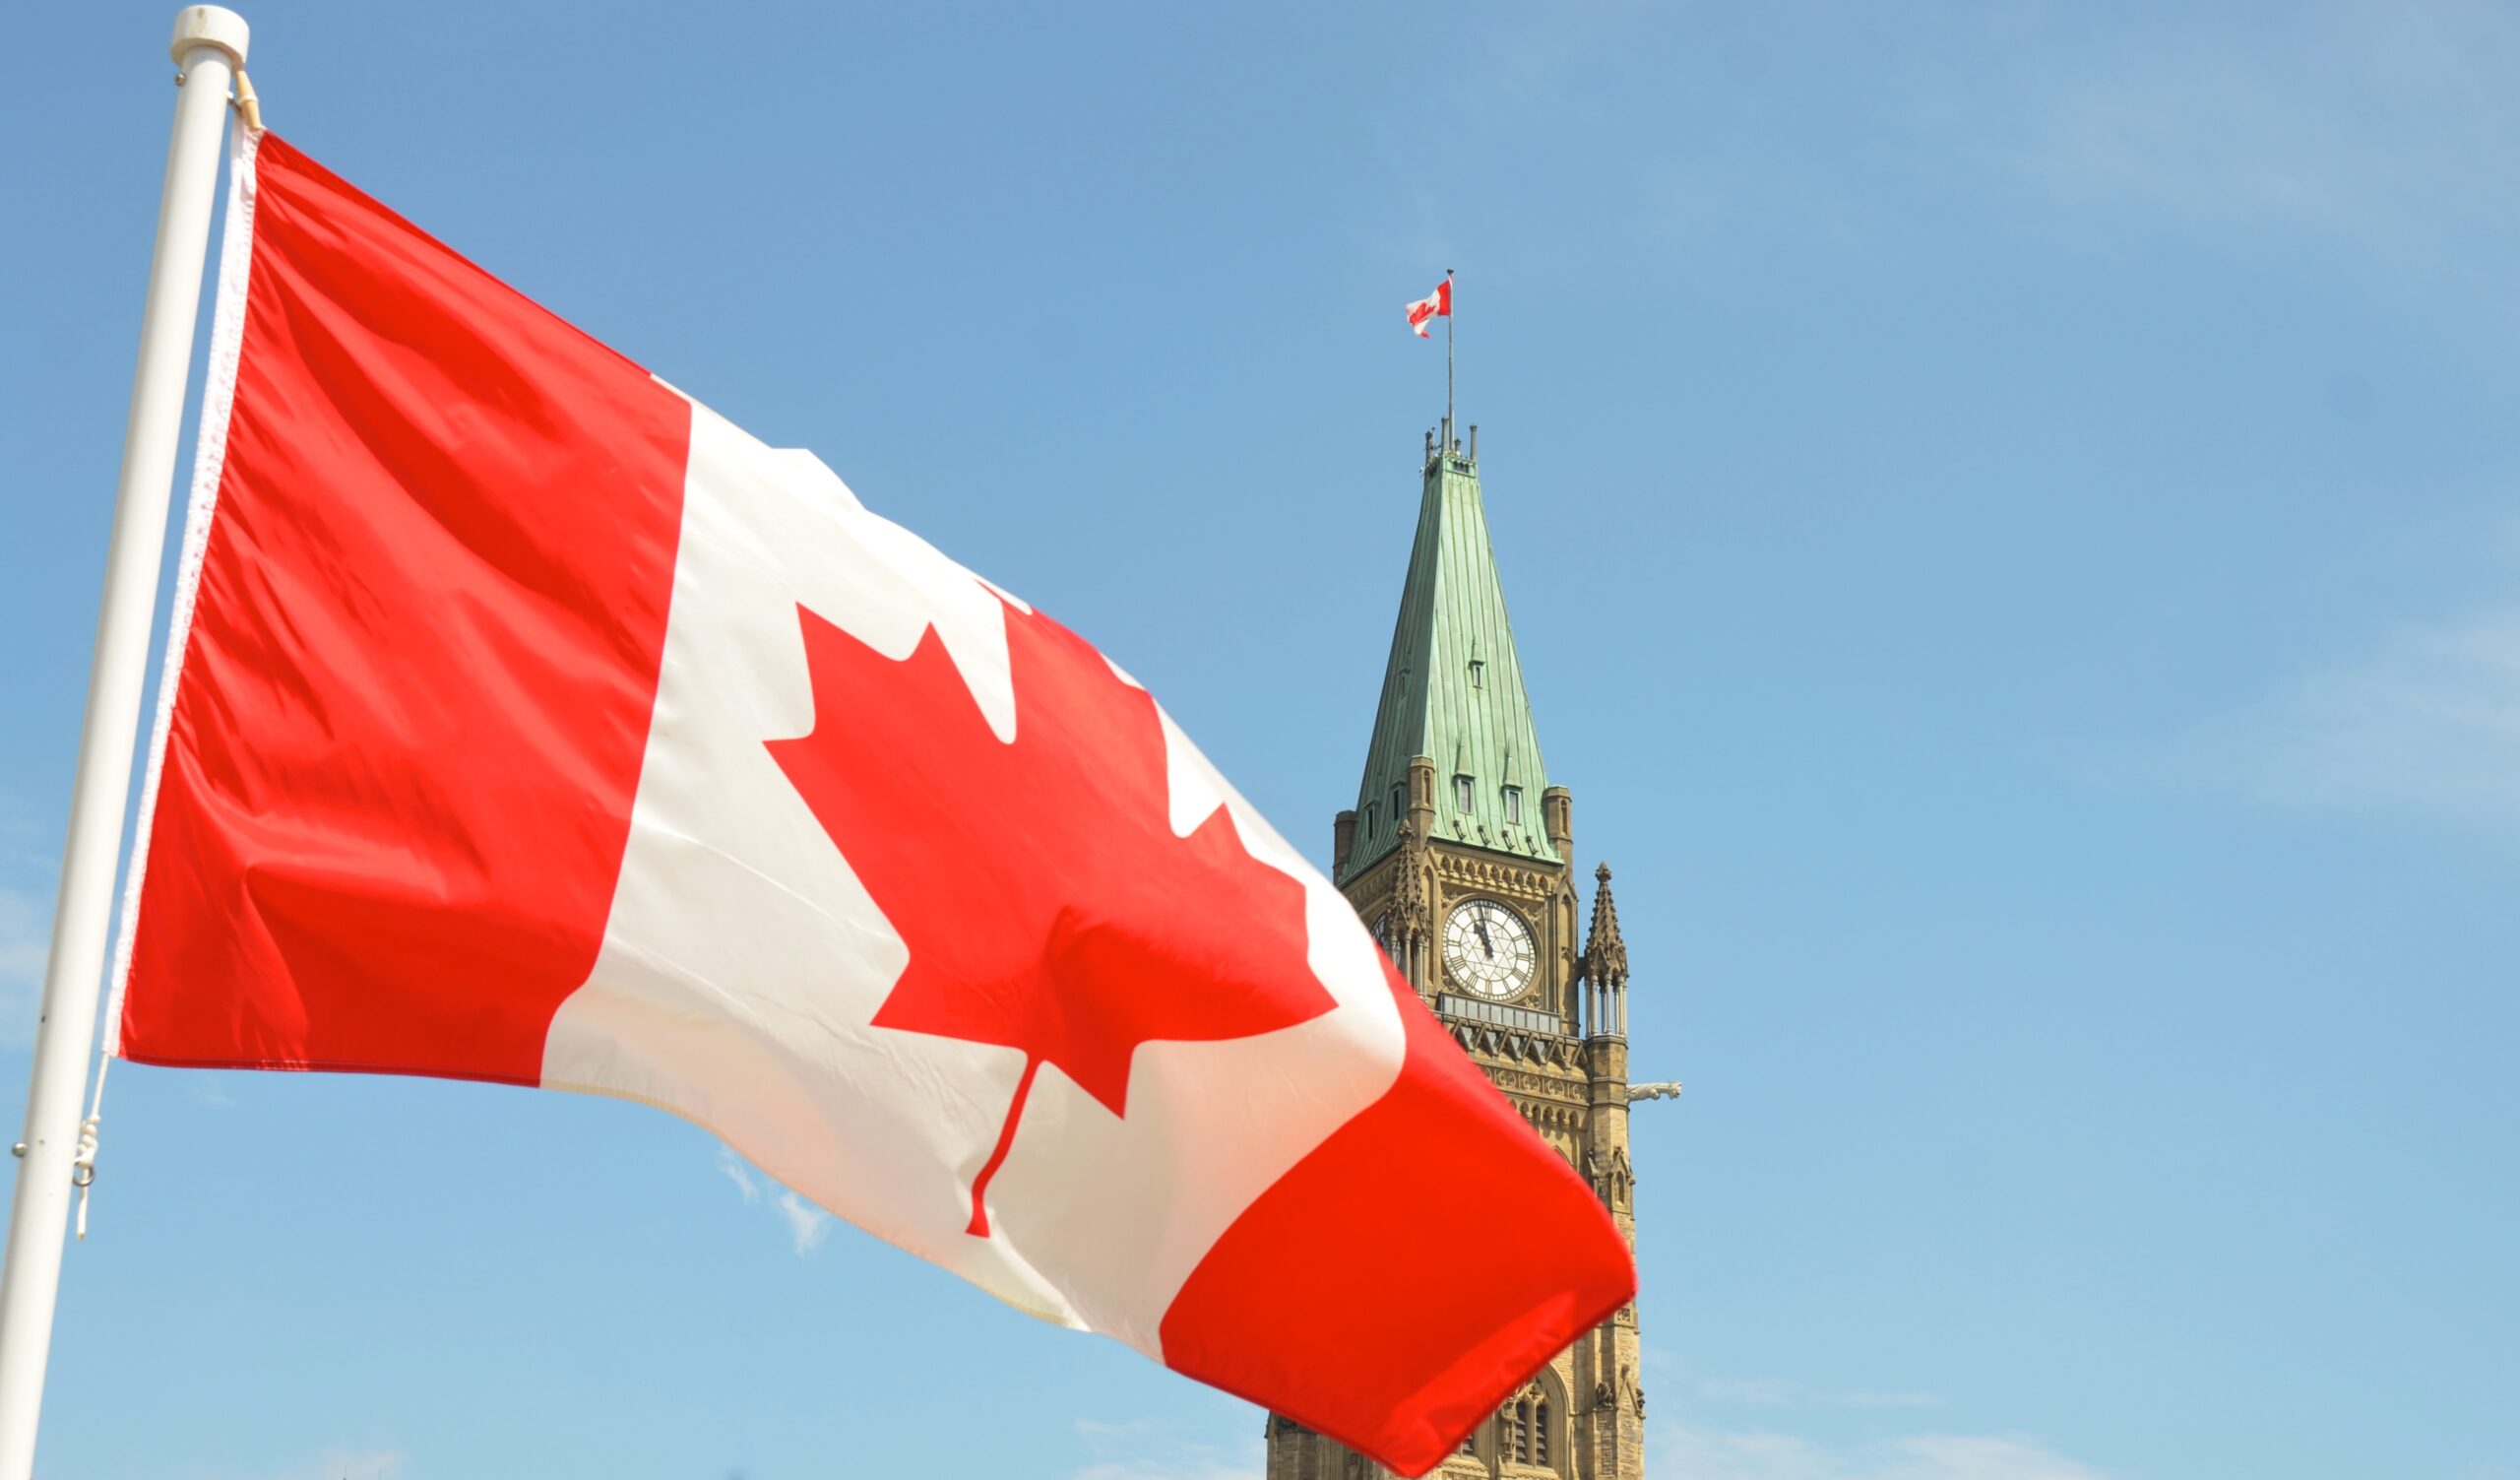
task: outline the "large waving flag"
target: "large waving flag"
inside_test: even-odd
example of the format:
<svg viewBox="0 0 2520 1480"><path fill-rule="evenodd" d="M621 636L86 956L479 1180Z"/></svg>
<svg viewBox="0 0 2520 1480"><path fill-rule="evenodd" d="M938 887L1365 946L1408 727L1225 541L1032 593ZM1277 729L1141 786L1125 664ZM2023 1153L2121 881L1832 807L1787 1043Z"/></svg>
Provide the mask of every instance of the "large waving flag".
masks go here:
<svg viewBox="0 0 2520 1480"><path fill-rule="evenodd" d="M238 144L196 483L119 965L113 1050L149 1063L431 1074L617 1095L686 1115L823 1206L1040 1317L1115 1336L1183 1373L1268 1405L1410 1474L1425 1471L1533 1370L1633 1294L1628 1253L1595 1196L1448 1042L1332 886L1257 815L1135 682L1078 637L868 510L811 454L768 447L509 290L272 135ZM1515 1212L1521 1257L1466 1274L1426 1255L1423 1237L1469 1190Z"/></svg>

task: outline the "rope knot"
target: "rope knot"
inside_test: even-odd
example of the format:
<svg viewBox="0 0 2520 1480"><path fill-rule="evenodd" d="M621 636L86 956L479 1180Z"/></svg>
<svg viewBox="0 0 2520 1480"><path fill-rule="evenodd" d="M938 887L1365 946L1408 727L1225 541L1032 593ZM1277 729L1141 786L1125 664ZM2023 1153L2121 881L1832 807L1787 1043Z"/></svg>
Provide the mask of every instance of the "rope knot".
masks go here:
<svg viewBox="0 0 2520 1480"><path fill-rule="evenodd" d="M92 1114L82 1122L73 1164L72 1182L79 1190L75 1226L77 1239L84 1241L87 1231L89 1191L96 1176L95 1163L98 1147L99 1114Z"/></svg>

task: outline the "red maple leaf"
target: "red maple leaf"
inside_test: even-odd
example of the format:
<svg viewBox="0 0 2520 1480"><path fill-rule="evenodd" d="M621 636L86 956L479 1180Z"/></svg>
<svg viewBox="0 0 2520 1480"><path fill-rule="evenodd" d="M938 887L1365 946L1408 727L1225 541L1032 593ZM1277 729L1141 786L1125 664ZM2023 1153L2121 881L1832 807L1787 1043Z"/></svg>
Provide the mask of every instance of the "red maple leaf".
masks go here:
<svg viewBox="0 0 2520 1480"><path fill-rule="evenodd" d="M1132 1058L1140 1042L1244 1038L1309 1020L1335 1005L1309 967L1302 886L1250 857L1223 805L1184 838L1169 827L1165 740L1153 698L1119 678L1096 650L1046 616L1004 611L1017 721L1013 742L998 740L932 626L906 660L893 661L799 606L816 721L812 733L767 746L909 948L909 962L873 1019L874 1026L1017 1048L1027 1060L994 1148L973 1181L970 1234L987 1235L986 1186L1007 1156L1039 1066L1047 1061L1115 1116L1124 1116Z"/></svg>

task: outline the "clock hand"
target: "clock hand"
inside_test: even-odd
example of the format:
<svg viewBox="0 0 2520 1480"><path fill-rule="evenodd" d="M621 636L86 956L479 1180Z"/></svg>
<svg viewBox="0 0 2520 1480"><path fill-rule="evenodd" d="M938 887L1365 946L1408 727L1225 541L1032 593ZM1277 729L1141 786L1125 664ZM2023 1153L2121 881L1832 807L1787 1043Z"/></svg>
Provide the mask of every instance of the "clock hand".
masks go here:
<svg viewBox="0 0 2520 1480"><path fill-rule="evenodd" d="M1483 920L1475 921L1475 928L1488 959L1493 961L1495 953L1488 930Z"/></svg>

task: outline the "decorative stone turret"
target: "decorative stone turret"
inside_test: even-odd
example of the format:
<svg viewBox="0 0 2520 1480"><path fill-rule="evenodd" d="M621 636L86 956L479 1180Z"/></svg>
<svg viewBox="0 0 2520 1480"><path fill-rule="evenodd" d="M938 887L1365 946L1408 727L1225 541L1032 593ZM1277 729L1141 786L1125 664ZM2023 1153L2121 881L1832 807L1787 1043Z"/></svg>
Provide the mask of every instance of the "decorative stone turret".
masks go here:
<svg viewBox="0 0 2520 1480"><path fill-rule="evenodd" d="M1629 967L1610 887L1611 870L1605 861L1596 869L1597 888L1593 916L1579 969L1585 991L1588 1030L1584 1052L1590 1095L1584 1171L1633 1251L1635 1243L1634 1173L1630 1152L1628 1063L1625 1005ZM1641 1348L1635 1305L1631 1302L1574 1350L1592 1365L1581 1375L1593 1386L1589 1440L1610 1473L1641 1473L1644 1402L1641 1381Z"/></svg>
<svg viewBox="0 0 2520 1480"><path fill-rule="evenodd" d="M1580 969L1586 988L1586 1020L1591 1037L1616 1036L1623 1039L1626 1034L1626 992L1629 965L1610 888L1611 870L1605 861L1596 869L1597 890L1594 911Z"/></svg>
<svg viewBox="0 0 2520 1480"><path fill-rule="evenodd" d="M1398 856L1391 872L1387 949L1393 951L1405 977L1423 996L1432 997L1434 918L1429 871L1424 855L1423 831L1414 816L1400 825Z"/></svg>

